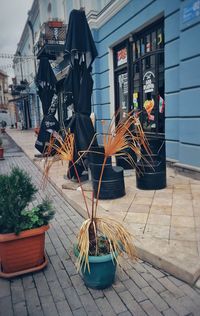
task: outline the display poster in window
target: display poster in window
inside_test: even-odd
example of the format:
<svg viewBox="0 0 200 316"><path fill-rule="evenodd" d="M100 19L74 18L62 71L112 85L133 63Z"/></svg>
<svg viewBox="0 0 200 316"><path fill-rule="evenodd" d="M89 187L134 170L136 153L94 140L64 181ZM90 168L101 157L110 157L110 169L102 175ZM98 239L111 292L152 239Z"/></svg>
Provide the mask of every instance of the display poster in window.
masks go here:
<svg viewBox="0 0 200 316"><path fill-rule="evenodd" d="M154 92L155 88L155 75L152 71L148 71L144 74L143 79L143 89L144 93L150 93Z"/></svg>
<svg viewBox="0 0 200 316"><path fill-rule="evenodd" d="M155 104L153 99L149 100L146 100L144 103L144 109L146 110L149 121L154 121L155 117L155 116L151 114L151 113L153 109Z"/></svg>
<svg viewBox="0 0 200 316"><path fill-rule="evenodd" d="M128 74L126 73L122 74L119 76L119 85L122 91L122 92L124 95L128 94Z"/></svg>
<svg viewBox="0 0 200 316"><path fill-rule="evenodd" d="M117 66L120 66L126 63L127 63L127 49L125 48L122 49L117 52Z"/></svg>
<svg viewBox="0 0 200 316"><path fill-rule="evenodd" d="M138 108L138 92L134 92L133 95L133 106L134 110L137 110Z"/></svg>

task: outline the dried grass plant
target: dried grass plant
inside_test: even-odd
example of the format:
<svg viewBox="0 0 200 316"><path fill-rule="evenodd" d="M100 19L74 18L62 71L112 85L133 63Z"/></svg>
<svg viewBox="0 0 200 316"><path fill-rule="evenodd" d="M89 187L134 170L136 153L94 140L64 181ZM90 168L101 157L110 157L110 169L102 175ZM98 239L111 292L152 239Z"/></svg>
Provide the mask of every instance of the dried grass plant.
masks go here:
<svg viewBox="0 0 200 316"><path fill-rule="evenodd" d="M113 260L117 260L117 255L122 253L122 249L132 259L136 259L136 254L134 245L131 234L123 227L123 225L112 218L102 217L97 217L97 210L102 179L103 174L107 159L111 156L123 155L126 156L131 164L136 164L130 154L125 151L129 148L135 153L140 160L142 156L140 149L142 145L148 153L150 153L147 140L143 131L138 117L136 117L132 112L127 114L125 119L115 126L115 122L116 116L113 117L109 126L107 133L103 135L104 157L99 181L96 202L94 199L94 194L92 194L92 209L89 211L88 203L76 168L76 162L73 161L74 135L69 132L65 132L65 136L61 137L58 133L54 133L48 145L47 153L51 153L54 149L56 153L53 158L49 161L49 156L46 160L44 174L44 178L47 178L50 169L54 162L59 160L67 162L71 161L74 167L84 200L88 218L83 223L78 234L78 245L79 255L77 261L77 265L78 269L88 269L90 272L89 261L90 249L95 247L97 255L98 253L98 241L99 235L106 237L109 244L109 249L112 256ZM89 147L85 152L86 153L90 151L91 143ZM85 153L81 153L82 156Z"/></svg>

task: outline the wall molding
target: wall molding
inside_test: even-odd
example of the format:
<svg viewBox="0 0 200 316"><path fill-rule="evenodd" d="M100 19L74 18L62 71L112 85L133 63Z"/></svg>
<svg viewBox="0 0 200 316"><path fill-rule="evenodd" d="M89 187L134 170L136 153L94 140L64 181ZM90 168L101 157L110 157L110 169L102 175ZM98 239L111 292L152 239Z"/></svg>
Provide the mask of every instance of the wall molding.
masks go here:
<svg viewBox="0 0 200 316"><path fill-rule="evenodd" d="M106 10L104 10L100 11L96 16L93 12L87 16L89 25L91 29L98 29L102 26L116 14L126 5L128 4L130 0L122 0L124 1L118 0L114 0L116 1L112 1L108 6Z"/></svg>

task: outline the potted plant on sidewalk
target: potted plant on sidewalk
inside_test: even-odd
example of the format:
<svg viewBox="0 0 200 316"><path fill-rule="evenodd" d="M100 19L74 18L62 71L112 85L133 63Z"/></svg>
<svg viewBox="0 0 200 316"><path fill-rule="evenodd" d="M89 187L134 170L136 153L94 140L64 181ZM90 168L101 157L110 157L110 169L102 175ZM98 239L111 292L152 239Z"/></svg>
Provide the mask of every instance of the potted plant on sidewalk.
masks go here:
<svg viewBox="0 0 200 316"><path fill-rule="evenodd" d="M4 134L6 129L7 124L6 121L2 120L1 123L1 133Z"/></svg>
<svg viewBox="0 0 200 316"><path fill-rule="evenodd" d="M0 175L0 276L7 278L39 270L46 266L47 260L44 250L45 238L45 231L47 231L49 227L48 223L54 214L50 200L43 200L42 203L30 209L28 207L34 196L37 191L36 187L32 184L31 179L27 173L18 168L13 168L10 174Z"/></svg>
<svg viewBox="0 0 200 316"><path fill-rule="evenodd" d="M1 137L0 138L0 160L3 160L4 158L4 148L2 147L3 143L3 141Z"/></svg>
<svg viewBox="0 0 200 316"><path fill-rule="evenodd" d="M114 130L111 123L107 136L104 137L104 152L98 153L104 155L103 163L99 180L97 195L95 201L93 192L91 199L91 210L76 169L76 164L73 160L74 139L73 135L69 131L63 139L58 133L54 133L52 139L48 147L49 153L53 148L57 154L50 160L46 159L45 174L46 177L53 163L59 160L71 162L74 167L79 182L87 213L87 218L83 223L79 231L74 249L75 254L77 257L77 268L81 271L85 284L89 287L98 289L102 289L108 287L114 282L116 267L118 260L118 255L127 254L129 258L134 260L136 256L135 248L131 234L124 228L122 224L112 218L102 217L98 216L98 204L99 196L103 174L107 159L111 156L120 154L128 147L132 149L136 154L140 156L140 143L146 146L145 137L138 120L130 114L125 121L118 124ZM130 130L131 125L135 123L136 131L135 136Z"/></svg>

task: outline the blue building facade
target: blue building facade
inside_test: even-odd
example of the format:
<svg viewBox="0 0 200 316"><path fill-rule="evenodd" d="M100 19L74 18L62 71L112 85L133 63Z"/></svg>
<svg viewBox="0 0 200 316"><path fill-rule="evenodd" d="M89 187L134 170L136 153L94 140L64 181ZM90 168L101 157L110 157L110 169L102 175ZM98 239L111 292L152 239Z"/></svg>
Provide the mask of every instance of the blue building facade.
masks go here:
<svg viewBox="0 0 200 316"><path fill-rule="evenodd" d="M122 107L128 111L138 106L139 91L135 88L137 84L134 78L135 73L133 68L134 58L133 45L137 44L137 39L140 38L140 52L141 56L143 47L141 39L144 38L144 48L147 55L153 54L153 32L155 26L156 30L157 44L156 53L162 53L163 67L162 74L159 69L150 80L157 86L157 92L160 98L158 106L163 103L165 111L164 127L159 131L165 135L167 159L182 165L200 167L200 61L200 0L175 0L171 1L161 0L132 0L128 1L121 1L122 6L116 14L111 14L109 19L101 25L92 29L99 55L95 62L93 70L94 86L93 99L94 111L96 115L96 127L98 132L102 132L102 120L108 122L118 107ZM123 79L124 95L121 99L117 84ZM144 36L149 33L145 30L151 30L150 45ZM144 78L146 74L139 71L139 75L144 88ZM117 67L122 70L120 80L116 78ZM161 67L160 56L155 70ZM144 96L140 106L144 107ZM152 112L147 116L151 121ZM127 76L123 71L127 66ZM157 46L162 41L162 47ZM128 50L123 52L124 47ZM160 84L163 79L164 85ZM158 28L161 22L161 29Z"/></svg>
<svg viewBox="0 0 200 316"><path fill-rule="evenodd" d="M94 63L93 68L94 86L92 100L93 107L91 111L95 113L95 124L97 132L101 133L109 123L115 113L118 109L122 118L128 110L142 111L141 118L144 129L147 133L161 135L166 141L166 149L167 159L180 166L200 168L200 39L200 0L60 0L42 1L34 0L20 41L17 50L23 56L34 52L38 59L37 47L42 37L50 35L44 33L42 27L56 20L62 22L66 32L69 16L72 9L84 8L99 54ZM60 102L58 116L61 122L68 115L63 103L63 80L67 73L66 66L63 62L64 44L62 50L55 52L54 69L59 85L59 98ZM32 60L22 69L29 84L29 93L36 95L34 91L34 64ZM33 113L32 127L34 127L42 114L37 117L32 109L39 108L36 97L30 105L30 113ZM16 62L18 82L22 81L20 63Z"/></svg>

